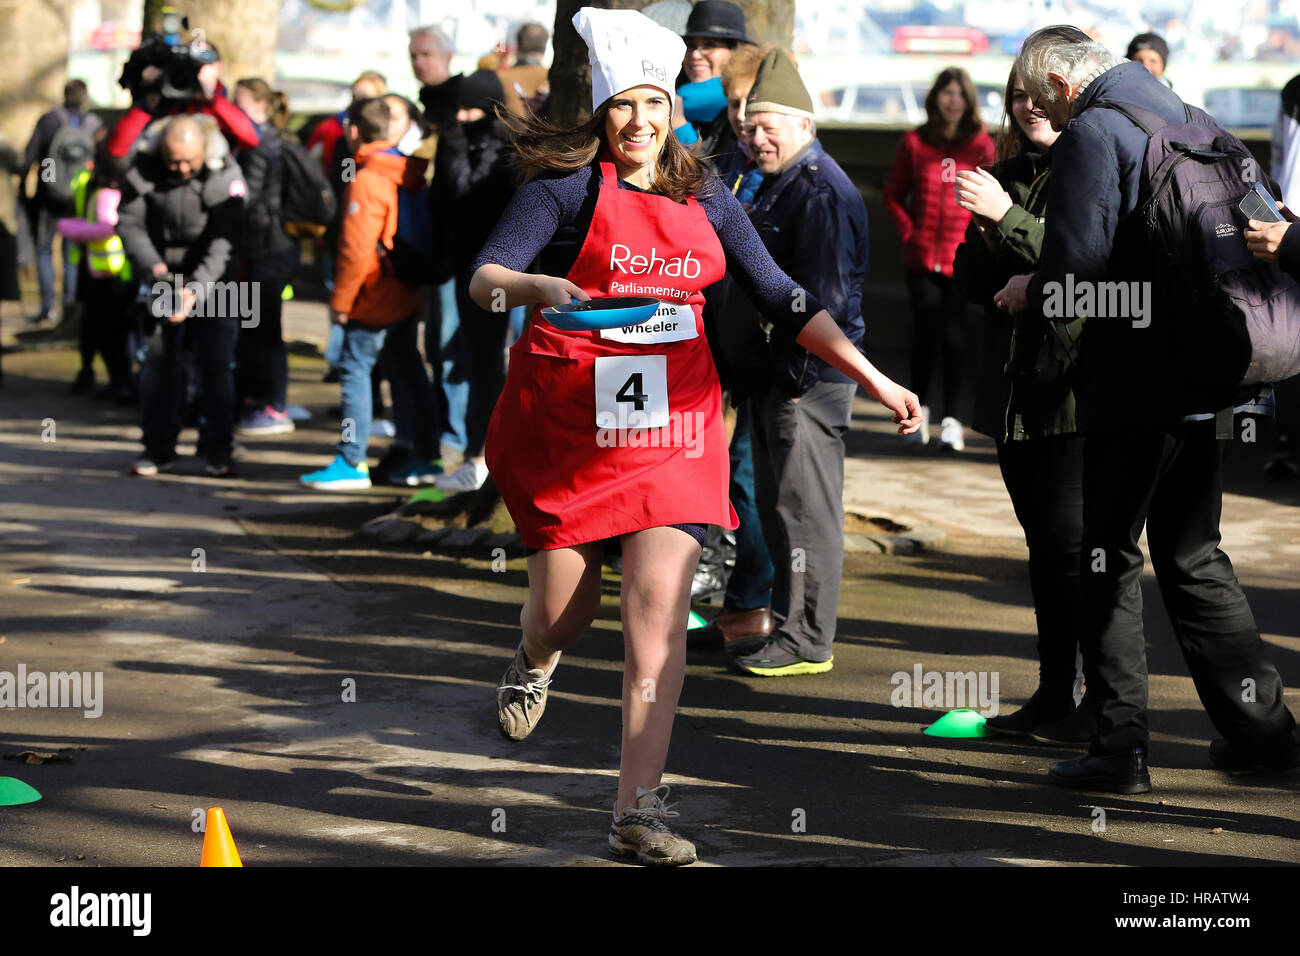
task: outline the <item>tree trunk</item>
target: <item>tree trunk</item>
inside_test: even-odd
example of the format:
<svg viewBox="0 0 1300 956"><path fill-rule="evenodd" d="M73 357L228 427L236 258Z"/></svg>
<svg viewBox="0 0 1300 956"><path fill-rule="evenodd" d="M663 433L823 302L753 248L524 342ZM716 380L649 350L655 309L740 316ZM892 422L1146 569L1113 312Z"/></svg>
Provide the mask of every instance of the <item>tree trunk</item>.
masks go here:
<svg viewBox="0 0 1300 956"><path fill-rule="evenodd" d="M144 34L160 30L163 5L173 6L180 15L188 17L189 29L183 32L183 39L188 42L202 38L214 44L220 53L222 65L222 81L231 96L236 80L259 76L274 87L275 55L278 32L280 5L276 0L166 0L145 0Z"/></svg>
<svg viewBox="0 0 1300 956"><path fill-rule="evenodd" d="M554 57L549 75L551 93L547 106L548 118L562 127L576 126L591 116L591 74L586 46L572 25L572 18L582 6L594 6L612 9L643 9L651 4L649 0L558 0L553 35ZM759 43L774 43L790 49L794 24L795 0L732 0L745 11L748 34Z"/></svg>
<svg viewBox="0 0 1300 956"><path fill-rule="evenodd" d="M27 0L0 0L0 62L5 66L0 72L0 133L23 150L41 114L62 103L70 41L73 0L49 0L35 4Z"/></svg>

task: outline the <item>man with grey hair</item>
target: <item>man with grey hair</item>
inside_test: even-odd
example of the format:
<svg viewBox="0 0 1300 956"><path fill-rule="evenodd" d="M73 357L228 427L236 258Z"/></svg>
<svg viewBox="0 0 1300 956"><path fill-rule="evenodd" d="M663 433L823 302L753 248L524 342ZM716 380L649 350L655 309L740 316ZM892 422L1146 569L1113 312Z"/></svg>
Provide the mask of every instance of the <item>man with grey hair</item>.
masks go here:
<svg viewBox="0 0 1300 956"><path fill-rule="evenodd" d="M749 398L757 509L775 573L772 588L770 634L759 649L734 659L738 669L753 676L774 677L824 673L832 669L843 555L843 501L844 435L850 424L855 383L795 343L772 338L769 362L760 370L743 372L754 381ZM824 305L849 340L860 348L865 329L861 311L861 291L869 270L867 210L858 190L816 139L812 99L789 55L776 48L763 57L746 102L743 133L763 180L755 193L751 221L777 265ZM757 329L757 315L748 313L724 318ZM746 299L737 292L730 301Z"/></svg>
<svg viewBox="0 0 1300 956"><path fill-rule="evenodd" d="M1001 307L1066 320L1077 310L1059 308L1061 289L1092 290L1091 303L1106 289L1123 286L1130 292L1122 301L1147 304L1103 315L1094 305L1080 344L1075 383L1080 428L1084 433L1083 651L1086 680L1098 725L1088 755L1052 765L1049 778L1065 786L1122 793L1149 792L1146 658L1140 580L1144 561L1138 539L1146 526L1152 563L1177 639L1206 712L1223 737L1210 744L1210 760L1224 769L1284 771L1300 763L1295 721L1282 702L1283 687L1228 558L1218 547L1222 496L1222 447L1216 440L1215 415L1190 374L1172 356L1191 354L1186 326L1160 296L1163 272L1152 260L1136 210L1149 135L1143 124L1214 124L1205 112L1189 107L1137 62L1122 61L1075 27L1052 26L1031 34L1015 66L1027 92L1061 135L1054 146L1042 255L1035 275L1015 277L994 299Z"/></svg>
<svg viewBox="0 0 1300 956"><path fill-rule="evenodd" d="M456 452L464 452L468 443L466 415L469 398L469 384L466 378L468 360L460 331L454 279L448 279L431 295L424 331L425 355L433 370L433 386L442 401L441 444ZM422 86L419 95L425 118L433 129L433 142L441 131L458 129L458 86L462 75L450 76L450 65L455 45L443 30L435 26L422 26L410 32L409 52L413 74ZM441 211L435 208L431 212L434 229L444 228ZM428 153L431 174L435 164L436 149Z"/></svg>

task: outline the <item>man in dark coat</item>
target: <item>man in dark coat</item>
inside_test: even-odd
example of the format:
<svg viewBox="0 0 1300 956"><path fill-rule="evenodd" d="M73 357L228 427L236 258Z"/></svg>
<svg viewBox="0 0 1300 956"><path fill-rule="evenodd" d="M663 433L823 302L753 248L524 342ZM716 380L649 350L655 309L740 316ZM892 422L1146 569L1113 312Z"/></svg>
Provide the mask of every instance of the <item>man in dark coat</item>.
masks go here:
<svg viewBox="0 0 1300 956"><path fill-rule="evenodd" d="M168 120L155 151L142 150L126 175L119 213L118 231L136 275L155 280L154 317L159 320L141 376L141 422L144 452L131 471L146 478L171 467L185 410L185 352L193 349L201 381L204 426L200 439L208 460L207 473L214 478L232 474L233 388L232 366L240 320L257 318L243 313L249 296L234 280L246 189L239 166L229 159L214 170L217 161L208 159L209 144L220 135L214 122L200 123L201 118L185 115Z"/></svg>
<svg viewBox="0 0 1300 956"><path fill-rule="evenodd" d="M1148 135L1109 103L1138 106L1173 124L1190 121L1182 100L1138 63L1122 61L1074 27L1048 27L1027 38L1015 68L1026 89L1057 130L1041 260L1034 276L1015 279L994 299L1010 310L1060 317L1059 309L1045 306L1064 289L1082 290L1105 281L1126 280L1131 314L1091 318L1083 333L1077 384L1079 426L1084 433L1083 653L1087 684L1099 727L1087 756L1053 765L1049 777L1061 785L1126 793L1149 792L1146 658L1140 585L1143 558L1138 539L1145 524L1160 590L1203 705L1222 738L1211 743L1210 760L1228 769L1285 769L1300 762L1295 720L1282 703L1283 687L1228 558L1218 547L1222 494L1222 446L1216 441L1215 408L1196 393L1196 378L1169 356L1190 352L1177 316L1162 313L1160 301L1150 301L1156 266L1144 257L1134 216ZM1210 123L1208 115L1192 110L1190 122Z"/></svg>
<svg viewBox="0 0 1300 956"><path fill-rule="evenodd" d="M772 597L773 632L759 651L735 659L741 671L763 677L821 673L831 670L843 553L843 436L849 426L856 385L847 377L791 341L774 343L764 383L750 396L757 505L775 574ZM866 207L857 189L815 138L812 100L789 56L775 49L763 59L746 103L744 128L753 157L765 176L756 193L751 218L773 259L796 282L821 301L850 340L860 348L864 332L860 299L869 259Z"/></svg>

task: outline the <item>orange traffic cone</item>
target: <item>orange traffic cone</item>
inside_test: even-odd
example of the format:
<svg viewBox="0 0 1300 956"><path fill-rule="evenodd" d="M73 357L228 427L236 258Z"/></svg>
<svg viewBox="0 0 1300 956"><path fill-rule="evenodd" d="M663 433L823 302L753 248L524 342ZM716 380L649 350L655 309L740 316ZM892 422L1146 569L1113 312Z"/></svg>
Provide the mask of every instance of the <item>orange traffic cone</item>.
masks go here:
<svg viewBox="0 0 1300 956"><path fill-rule="evenodd" d="M224 812L221 808L210 808L207 814L200 867L239 867L243 866L225 817Z"/></svg>

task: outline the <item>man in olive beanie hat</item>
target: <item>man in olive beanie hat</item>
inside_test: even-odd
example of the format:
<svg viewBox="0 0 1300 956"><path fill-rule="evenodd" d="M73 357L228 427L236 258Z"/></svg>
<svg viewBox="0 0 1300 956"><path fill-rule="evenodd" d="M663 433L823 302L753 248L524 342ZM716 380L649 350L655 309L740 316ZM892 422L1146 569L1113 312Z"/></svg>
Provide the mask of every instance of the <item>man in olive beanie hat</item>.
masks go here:
<svg viewBox="0 0 1300 956"><path fill-rule="evenodd" d="M793 342L772 339L774 361L749 372L756 384L750 396L756 501L775 574L771 605L775 627L764 647L734 661L743 672L761 677L822 673L831 669L843 555L843 436L850 422L855 383ZM747 100L743 132L750 152L764 177L754 197L751 219L776 263L796 282L820 299L849 339L860 348L864 333L860 294L868 272L867 213L860 193L815 137L814 103L789 55L778 48L764 57ZM747 317L732 317L756 327L758 316L751 311Z"/></svg>
<svg viewBox="0 0 1300 956"><path fill-rule="evenodd" d="M792 59L784 50L778 48L770 51L761 62L746 102L746 114L769 112L812 119L814 115L813 101Z"/></svg>

